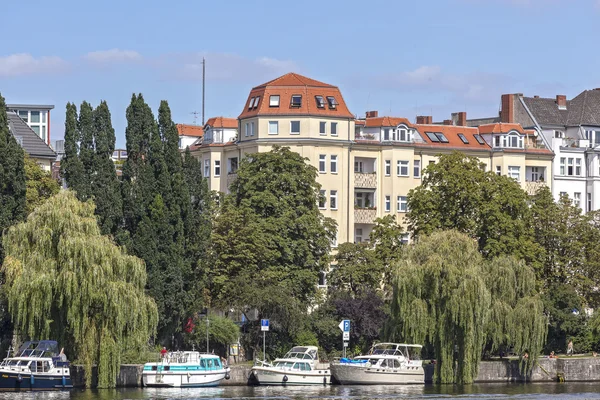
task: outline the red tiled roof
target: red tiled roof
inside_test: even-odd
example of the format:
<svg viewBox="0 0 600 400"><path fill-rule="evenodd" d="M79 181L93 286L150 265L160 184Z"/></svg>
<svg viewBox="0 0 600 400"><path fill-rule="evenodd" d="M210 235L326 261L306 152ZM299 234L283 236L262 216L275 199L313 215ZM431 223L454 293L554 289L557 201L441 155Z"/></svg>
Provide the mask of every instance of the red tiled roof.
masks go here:
<svg viewBox="0 0 600 400"><path fill-rule="evenodd" d="M238 127L238 120L234 118L228 118L220 116L219 117L215 117L211 118L206 122L205 126L209 126L215 128L222 128L237 129Z"/></svg>
<svg viewBox="0 0 600 400"><path fill-rule="evenodd" d="M479 126L479 132L482 134L494 134L507 133L514 130L522 134L528 134L528 132L524 130L520 124L516 123L505 123L499 122L497 123L487 124Z"/></svg>
<svg viewBox="0 0 600 400"><path fill-rule="evenodd" d="M487 143L479 144L475 138L474 135L479 133L478 128L474 127L470 127L447 125L429 125L417 124L413 126L418 130L420 135L426 144L416 143L417 146L428 146L444 148L455 148L477 150L484 150L489 151L490 147ZM426 135L427 132L442 133L448 139L448 143L432 142L430 138ZM463 134L469 143L465 143L459 138L458 134Z"/></svg>
<svg viewBox="0 0 600 400"><path fill-rule="evenodd" d="M410 122L405 118L394 117L382 116L384 117L367 118L366 121L365 127L395 127L400 124L404 124L408 126L412 126Z"/></svg>
<svg viewBox="0 0 600 400"><path fill-rule="evenodd" d="M295 73L289 73L252 89L242 112L239 117L240 119L263 115L298 115L349 118L355 117L348 109L339 88ZM292 107L291 103L292 95L302 95L301 105ZM279 106L270 107L270 99L271 95L279 95ZM327 96L333 96L338 104L333 108L329 108ZM322 96L325 104L322 108L317 106L316 96ZM250 102L259 97L258 105L249 110Z"/></svg>
<svg viewBox="0 0 600 400"><path fill-rule="evenodd" d="M362 126L364 126L366 123L366 121L364 120L355 120L355 125Z"/></svg>
<svg viewBox="0 0 600 400"><path fill-rule="evenodd" d="M204 132L203 128L202 126L192 125L180 124L176 124L178 130L179 136L183 136L202 137Z"/></svg>

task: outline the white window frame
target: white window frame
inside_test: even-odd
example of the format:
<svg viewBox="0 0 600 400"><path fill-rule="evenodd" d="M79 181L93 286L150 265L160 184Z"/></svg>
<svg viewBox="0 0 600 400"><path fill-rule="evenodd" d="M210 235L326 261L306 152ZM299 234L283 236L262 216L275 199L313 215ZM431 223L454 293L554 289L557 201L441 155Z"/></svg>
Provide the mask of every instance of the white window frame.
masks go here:
<svg viewBox="0 0 600 400"><path fill-rule="evenodd" d="M320 154L319 157L319 173L323 173L321 174L327 173L326 165L327 163L327 156L324 154Z"/></svg>
<svg viewBox="0 0 600 400"><path fill-rule="evenodd" d="M520 182L520 166L508 166L508 177L514 179L518 182Z"/></svg>
<svg viewBox="0 0 600 400"><path fill-rule="evenodd" d="M278 121L270 121L268 122L269 126L269 135L276 135L279 133L278 126ZM273 127L275 128L273 132Z"/></svg>
<svg viewBox="0 0 600 400"><path fill-rule="evenodd" d="M337 127L338 123L336 122L331 122L330 127L330 132L331 136L336 136L338 135L337 131Z"/></svg>
<svg viewBox="0 0 600 400"><path fill-rule="evenodd" d="M419 160L413 160L413 177L416 178L421 178L421 161Z"/></svg>
<svg viewBox="0 0 600 400"><path fill-rule="evenodd" d="M318 208L321 209L327 209L327 191L325 190L320 190L320 194L318 202ZM322 199L322 204L321 202Z"/></svg>
<svg viewBox="0 0 600 400"><path fill-rule="evenodd" d="M269 106L272 107L279 107L280 103L280 96L278 95L270 95L270 101Z"/></svg>
<svg viewBox="0 0 600 400"><path fill-rule="evenodd" d="M301 131L300 121L294 120L296 121L290 121L290 134L295 135L299 135ZM294 122L298 124L298 130L299 131L295 132L292 130Z"/></svg>
<svg viewBox="0 0 600 400"><path fill-rule="evenodd" d="M251 122L250 125L250 136L254 136L254 122Z"/></svg>
<svg viewBox="0 0 600 400"><path fill-rule="evenodd" d="M592 193L587 192L587 210L588 212L592 211Z"/></svg>
<svg viewBox="0 0 600 400"><path fill-rule="evenodd" d="M247 123L249 122L245 123L245 127L244 136L247 137L249 136L249 132L250 128L249 127L249 123Z"/></svg>
<svg viewBox="0 0 600 400"><path fill-rule="evenodd" d="M581 192L575 192L574 194L573 201L573 205L578 206L576 207L581 207Z"/></svg>
<svg viewBox="0 0 600 400"><path fill-rule="evenodd" d="M218 177L220 176L221 168L221 164L220 160L214 160L214 177Z"/></svg>
<svg viewBox="0 0 600 400"><path fill-rule="evenodd" d="M204 162L204 177L209 178L210 176L210 159L205 159Z"/></svg>
<svg viewBox="0 0 600 400"><path fill-rule="evenodd" d="M565 157L561 157L560 160L560 167L559 174L563 176L566 175L566 159Z"/></svg>
<svg viewBox="0 0 600 400"><path fill-rule="evenodd" d="M336 210L338 209L337 194L337 190L330 190L330 209L332 210Z"/></svg>
<svg viewBox="0 0 600 400"><path fill-rule="evenodd" d="M575 176L582 176L582 159L580 158L576 158L575 161Z"/></svg>
<svg viewBox="0 0 600 400"><path fill-rule="evenodd" d="M391 210L391 197L390 195L386 195L385 198L385 212L390 212Z"/></svg>
<svg viewBox="0 0 600 400"><path fill-rule="evenodd" d="M362 243L363 233L363 228L355 228L355 243Z"/></svg>
<svg viewBox="0 0 600 400"><path fill-rule="evenodd" d="M384 168L385 176L391 176L391 160L385 160L384 163Z"/></svg>
<svg viewBox="0 0 600 400"><path fill-rule="evenodd" d="M319 134L322 136L326 136L327 134L327 125L326 121L319 121Z"/></svg>
<svg viewBox="0 0 600 400"><path fill-rule="evenodd" d="M330 155L330 171L332 174L336 174L338 173L337 164L337 155Z"/></svg>
<svg viewBox="0 0 600 400"><path fill-rule="evenodd" d="M407 197L405 196L397 196L397 212L402 213L408 212L407 211Z"/></svg>
<svg viewBox="0 0 600 400"><path fill-rule="evenodd" d="M405 160L398 160L397 163L397 176L402 177L408 177L409 175L409 165L410 165L409 161Z"/></svg>

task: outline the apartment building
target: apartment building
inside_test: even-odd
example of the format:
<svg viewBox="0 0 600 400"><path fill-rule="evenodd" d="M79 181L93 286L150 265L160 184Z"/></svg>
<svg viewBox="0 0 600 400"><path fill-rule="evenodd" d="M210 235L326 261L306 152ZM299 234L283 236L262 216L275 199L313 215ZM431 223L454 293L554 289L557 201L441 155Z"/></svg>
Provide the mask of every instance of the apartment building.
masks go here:
<svg viewBox="0 0 600 400"><path fill-rule="evenodd" d="M381 116L375 111L367 112L365 118L357 119L349 110L338 87L296 74L290 73L253 88L238 119L208 121L204 128L204 137L191 147L192 154L199 159L211 189L227 193L241 159L251 153L269 151L273 145L287 146L308 159L317 170L323 201L318 205L323 214L336 220L338 227L337 242L360 242L368 240L376 218L394 214L402 224L407 211L407 196L409 191L421 184L423 169L436 162L440 154L448 154L457 150L481 160L487 170L511 177L519 182L531 195L542 185L552 186L552 161L554 154L537 130L523 128L520 124L489 121L477 127L468 127L466 112L456 113L442 123L432 123L432 116L419 116L414 124L405 118Z"/></svg>
<svg viewBox="0 0 600 400"><path fill-rule="evenodd" d="M542 139L555 154L551 177L554 197L558 199L562 193L568 195L576 205L586 212L600 209L600 88L584 91L572 99L567 101L566 95L557 95L553 98L543 98L538 96L528 97L520 93L501 95L501 109L498 116L482 120L467 121L471 125L492 120L511 123L517 123L527 129L533 129L541 134Z"/></svg>
<svg viewBox="0 0 600 400"><path fill-rule="evenodd" d="M178 131L179 139L179 149L184 150L193 145L200 139L201 139L204 133L203 127L197 125L177 124L176 126Z"/></svg>
<svg viewBox="0 0 600 400"><path fill-rule="evenodd" d="M17 114L35 133L39 137L49 146L51 137L50 132L51 125L50 124L50 114L52 109L54 109L54 105L41 105L19 104L7 104L7 110L11 111Z"/></svg>

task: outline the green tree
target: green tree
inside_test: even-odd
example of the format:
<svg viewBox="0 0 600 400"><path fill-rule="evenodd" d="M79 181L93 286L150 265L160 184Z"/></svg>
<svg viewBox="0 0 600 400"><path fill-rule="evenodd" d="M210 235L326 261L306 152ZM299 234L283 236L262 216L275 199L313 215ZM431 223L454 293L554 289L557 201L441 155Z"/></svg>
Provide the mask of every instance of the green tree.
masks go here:
<svg viewBox="0 0 600 400"><path fill-rule="evenodd" d="M107 103L103 100L93 112L93 129L94 147L93 166L91 169L93 176L91 183L91 191L96 207L96 212L102 234L109 234L116 235L118 230L122 224L122 200L120 184L116 172L115 166L111 158L115 147L115 133L112 126L111 115Z"/></svg>
<svg viewBox="0 0 600 400"><path fill-rule="evenodd" d="M79 152L78 156L81 161L83 169L83 178L77 192L78 200L85 201L93 197L92 186L96 178L95 173L95 146L94 139L95 133L93 109L89 102L83 101L80 107L79 117L77 126L80 140L79 147Z"/></svg>
<svg viewBox="0 0 600 400"><path fill-rule="evenodd" d="M427 235L438 230L455 229L477 239L480 250L485 257L490 258L504 254L511 254L525 259L532 265L537 266L540 248L533 241L532 223L527 194L522 190L517 182L509 178L484 171L484 165L476 157L468 157L461 153L455 152L449 155L440 155L438 163L428 166L424 174L422 185L410 191L408 197L408 226L414 236Z"/></svg>
<svg viewBox="0 0 600 400"><path fill-rule="evenodd" d="M77 357L86 367L86 382L89 388L92 377L92 364L98 364L98 387L114 387L119 369L121 352L126 348L144 348L157 323L157 314L155 302L144 294L146 275L143 262L137 258L127 255L107 237L100 234L92 202L80 203L72 191L63 191L40 206L30 216L27 221L10 228L4 239L4 243L7 253L3 269L7 279L9 307L16 324L23 333L31 337L52 337L63 343L64 347L73 350Z"/></svg>
<svg viewBox="0 0 600 400"><path fill-rule="evenodd" d="M334 258L336 262L335 267L328 276L328 287L331 293L340 292L348 292L355 296L361 293L368 292L376 292L381 291L383 280L384 267L375 250L371 249L368 243L343 243L338 246L337 252Z"/></svg>
<svg viewBox="0 0 600 400"><path fill-rule="evenodd" d="M275 146L270 152L254 154L241 162L236 179L230 187L230 194L224 196L215 222L211 240L214 265L211 275L211 292L215 305L240 310L257 309L262 317L267 315L286 330L293 338L301 327L295 326L291 317L305 313L316 292L318 275L328 265L330 245L335 236L335 222L320 213L317 206L320 186L316 181L317 171L300 155L285 148Z"/></svg>
<svg viewBox="0 0 600 400"><path fill-rule="evenodd" d="M60 186L57 180L53 178L49 171L45 171L32 159L26 155L25 160L26 190L26 215L30 214L36 208L43 203L49 198L53 196L59 192Z"/></svg>
<svg viewBox="0 0 600 400"><path fill-rule="evenodd" d="M405 233L403 227L399 225L394 215L389 215L375 219L375 225L370 234L370 242L371 242L378 260L382 263L384 271L384 285L386 292L389 291L393 270L392 266L398 262L403 256L404 247L403 240Z"/></svg>
<svg viewBox="0 0 600 400"><path fill-rule="evenodd" d="M65 128L65 154L61 161L60 167L61 169L61 175L65 180L67 186L76 192L86 193L83 187L85 184L83 165L79 157L79 146L80 136L77 124L77 110L74 104L68 103L66 107Z"/></svg>
<svg viewBox="0 0 600 400"><path fill-rule="evenodd" d="M209 320L208 327L210 349L218 348L218 354L225 357L229 345L239 342L240 329L233 320L225 317L215 315L211 315L208 319ZM193 345L199 349L206 349L207 344L206 341L206 319L194 318L192 331L184 334L186 344L190 347Z"/></svg>
<svg viewBox="0 0 600 400"><path fill-rule="evenodd" d="M476 376L485 343L496 347L502 344L514 346L517 351L528 351L534 356L539 354L545 339L547 322L543 314L543 306L535 290L534 271L523 263L511 258L485 261L478 250L476 241L457 231L442 231L420 238L419 242L408 250L406 258L398 263L391 306L391 317L385 329L385 336L391 340L402 340L432 345L436 360L434 380L439 383L471 383ZM527 364L522 365L524 370L531 369L533 359Z"/></svg>

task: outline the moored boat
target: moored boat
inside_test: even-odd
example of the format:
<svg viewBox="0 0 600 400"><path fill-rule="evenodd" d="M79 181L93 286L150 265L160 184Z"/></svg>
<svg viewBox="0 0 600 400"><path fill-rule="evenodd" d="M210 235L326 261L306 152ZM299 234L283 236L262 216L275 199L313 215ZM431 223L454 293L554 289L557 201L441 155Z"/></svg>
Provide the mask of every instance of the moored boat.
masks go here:
<svg viewBox="0 0 600 400"><path fill-rule="evenodd" d="M331 383L331 373L328 364L323 364L319 363L318 350L317 346L294 346L284 357L275 359L272 364L260 360L256 362L251 371L259 385L325 385Z"/></svg>
<svg viewBox="0 0 600 400"><path fill-rule="evenodd" d="M73 388L70 373L70 365L63 353L58 351L58 345L56 341L45 340L41 341L27 341L11 356L10 351L0 365L0 389L5 390L60 390Z"/></svg>
<svg viewBox="0 0 600 400"><path fill-rule="evenodd" d="M161 358L160 362L150 362L145 364L142 373L144 386L151 387L205 387L218 386L223 379L229 379L230 368L223 364L219 356L212 354L205 354L195 351L181 351L179 352L170 352Z"/></svg>
<svg viewBox="0 0 600 400"><path fill-rule="evenodd" d="M422 346L414 344L380 343L374 345L368 355L363 355L350 359L343 358L332 363L331 370L333 380L345 385L370 384L424 384L424 371L420 357Z"/></svg>

